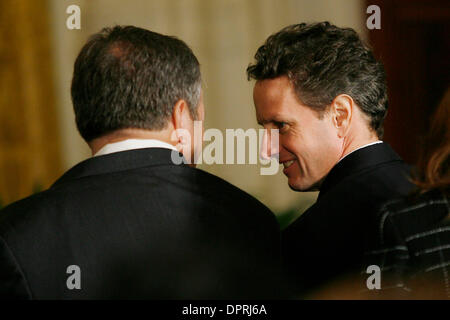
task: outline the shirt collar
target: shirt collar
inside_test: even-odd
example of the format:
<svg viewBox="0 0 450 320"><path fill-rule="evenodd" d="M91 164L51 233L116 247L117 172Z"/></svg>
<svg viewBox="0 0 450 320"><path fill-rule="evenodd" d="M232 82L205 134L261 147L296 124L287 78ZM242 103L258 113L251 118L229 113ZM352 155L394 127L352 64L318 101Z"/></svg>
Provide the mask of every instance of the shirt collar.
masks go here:
<svg viewBox="0 0 450 320"><path fill-rule="evenodd" d="M177 149L172 145L168 143L155 139L129 139L113 143L107 144L101 148L98 152L93 155L94 157L107 154L124 151L137 149L150 148L160 148L169 149L177 151Z"/></svg>

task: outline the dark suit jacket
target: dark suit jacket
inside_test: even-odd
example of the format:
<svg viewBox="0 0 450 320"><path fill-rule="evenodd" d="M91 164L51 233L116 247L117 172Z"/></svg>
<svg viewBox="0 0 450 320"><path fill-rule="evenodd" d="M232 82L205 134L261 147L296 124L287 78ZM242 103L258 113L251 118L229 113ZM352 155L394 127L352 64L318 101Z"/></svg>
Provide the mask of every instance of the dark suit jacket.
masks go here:
<svg viewBox="0 0 450 320"><path fill-rule="evenodd" d="M275 272L271 266L280 256L279 227L271 211L252 197L224 180L200 170L184 165L174 165L171 160L171 150L154 148L127 151L91 158L80 163L63 175L50 189L15 203L0 211L0 296L4 298L53 299L156 298L255 298L276 296L270 278ZM71 264L80 267L81 289L68 289L67 280L76 273L66 271ZM68 282L76 283L73 277Z"/></svg>
<svg viewBox="0 0 450 320"><path fill-rule="evenodd" d="M321 185L318 201L304 213L293 223L284 230L282 236L283 255L290 280L296 286L299 293L304 293L325 284L336 277L343 275L354 270L359 273L361 269L366 242L376 229L376 214L379 207L389 199L405 195L411 190L412 186L408 179L409 168L393 150L385 142L360 149L350 154L333 167Z"/></svg>

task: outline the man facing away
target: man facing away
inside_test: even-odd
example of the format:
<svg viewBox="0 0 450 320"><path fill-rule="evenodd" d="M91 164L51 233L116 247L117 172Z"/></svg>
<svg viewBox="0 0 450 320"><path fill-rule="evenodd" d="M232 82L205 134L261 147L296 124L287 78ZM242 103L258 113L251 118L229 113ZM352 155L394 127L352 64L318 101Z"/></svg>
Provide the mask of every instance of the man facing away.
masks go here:
<svg viewBox="0 0 450 320"><path fill-rule="evenodd" d="M279 147L272 150L271 135L266 136L262 152L265 157L279 157L279 162L283 164L290 188L296 191L320 191L317 202L282 232L282 250L289 277L299 293L305 293L331 280L354 270L358 271L363 260L364 248L371 233L376 228L374 224L377 209L387 200L407 194L412 187L408 180L408 167L388 145L381 141L383 133L383 121L387 112L387 95L383 65L376 61L371 51L360 39L354 29L340 28L325 22L320 23L291 25L269 37L255 55L256 62L247 68L248 78L257 80L253 92L257 121L267 129L279 129Z"/></svg>
<svg viewBox="0 0 450 320"><path fill-rule="evenodd" d="M92 150L93 156L70 169L50 189L10 205L0 212L0 297L5 298L44 299L164 298L256 298L276 296L271 279L275 272L272 266L279 257L279 229L273 214L262 204L244 192L219 178L177 160L193 159L201 142L194 143L194 121L204 119L199 62L187 45L178 39L130 26L117 26L93 35L81 51L75 63L71 92L78 130Z"/></svg>

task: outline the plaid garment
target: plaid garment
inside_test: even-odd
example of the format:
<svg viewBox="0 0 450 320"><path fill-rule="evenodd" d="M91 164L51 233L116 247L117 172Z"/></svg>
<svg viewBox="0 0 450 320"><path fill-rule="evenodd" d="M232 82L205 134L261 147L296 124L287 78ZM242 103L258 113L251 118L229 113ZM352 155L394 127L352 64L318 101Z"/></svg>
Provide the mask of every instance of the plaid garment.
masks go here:
<svg viewBox="0 0 450 320"><path fill-rule="evenodd" d="M393 201L385 205L380 212L378 233L375 237L375 242L369 247L373 248L367 251L363 273L367 278L371 275L366 273L368 265L376 265L381 269L381 289L364 290L369 291L371 296L386 299L392 298L409 299L419 298L424 299L450 299L450 210L448 198L443 192L435 190L427 193Z"/></svg>

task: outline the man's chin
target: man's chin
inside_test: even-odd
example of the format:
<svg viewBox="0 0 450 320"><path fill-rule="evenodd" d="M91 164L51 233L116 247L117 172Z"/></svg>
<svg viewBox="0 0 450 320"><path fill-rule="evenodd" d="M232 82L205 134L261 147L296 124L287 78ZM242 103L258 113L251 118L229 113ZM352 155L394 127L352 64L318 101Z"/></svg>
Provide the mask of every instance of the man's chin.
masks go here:
<svg viewBox="0 0 450 320"><path fill-rule="evenodd" d="M296 183L291 183L288 179L288 185L290 189L297 192L301 192L305 191L303 187L300 184Z"/></svg>
<svg viewBox="0 0 450 320"><path fill-rule="evenodd" d="M311 184L305 185L298 182L295 182L291 183L288 179L288 185L291 190L298 192L304 192L317 191L319 190L316 184Z"/></svg>

